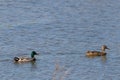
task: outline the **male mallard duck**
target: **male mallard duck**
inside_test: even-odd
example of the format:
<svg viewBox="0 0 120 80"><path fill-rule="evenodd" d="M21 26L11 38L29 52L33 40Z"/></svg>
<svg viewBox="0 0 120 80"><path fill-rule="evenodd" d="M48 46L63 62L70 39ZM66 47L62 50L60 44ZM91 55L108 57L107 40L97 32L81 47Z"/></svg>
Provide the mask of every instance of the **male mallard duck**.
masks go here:
<svg viewBox="0 0 120 80"><path fill-rule="evenodd" d="M31 58L21 57L14 57L14 61L17 62L26 62L35 61L37 59L33 56L38 55L35 51L32 51L31 56Z"/></svg>
<svg viewBox="0 0 120 80"><path fill-rule="evenodd" d="M86 52L86 56L105 56L107 53L106 54L105 49L110 49L105 45L104 44L101 48L101 51L88 51Z"/></svg>

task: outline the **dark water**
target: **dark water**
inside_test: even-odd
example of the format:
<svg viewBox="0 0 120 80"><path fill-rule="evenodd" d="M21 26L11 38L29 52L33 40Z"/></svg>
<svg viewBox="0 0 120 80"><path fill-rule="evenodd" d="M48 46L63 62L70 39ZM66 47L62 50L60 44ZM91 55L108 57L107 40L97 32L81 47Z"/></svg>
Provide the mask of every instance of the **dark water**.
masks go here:
<svg viewBox="0 0 120 80"><path fill-rule="evenodd" d="M0 3L0 76L1 80L120 80L120 22L120 0L1 0ZM29 56L32 50L36 51L41 54L35 58L38 60L34 63L13 63L13 56ZM85 57L85 52L88 50L100 50L101 45L105 44L111 49L106 51L108 53L106 57L101 57L89 58ZM56 67L58 69L55 71Z"/></svg>

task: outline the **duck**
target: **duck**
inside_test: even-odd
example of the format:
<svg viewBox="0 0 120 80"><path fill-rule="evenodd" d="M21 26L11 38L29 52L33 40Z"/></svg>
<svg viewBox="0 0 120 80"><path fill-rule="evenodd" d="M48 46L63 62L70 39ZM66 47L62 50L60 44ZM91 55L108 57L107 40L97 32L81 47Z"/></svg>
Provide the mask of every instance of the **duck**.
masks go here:
<svg viewBox="0 0 120 80"><path fill-rule="evenodd" d="M39 55L38 54L36 51L32 51L31 54L31 58L25 57L14 57L14 61L17 62L29 62L36 61L35 55Z"/></svg>
<svg viewBox="0 0 120 80"><path fill-rule="evenodd" d="M108 53L105 52L106 49L110 49L105 45L102 45L101 50L102 51L88 51L86 52L86 56L104 56Z"/></svg>

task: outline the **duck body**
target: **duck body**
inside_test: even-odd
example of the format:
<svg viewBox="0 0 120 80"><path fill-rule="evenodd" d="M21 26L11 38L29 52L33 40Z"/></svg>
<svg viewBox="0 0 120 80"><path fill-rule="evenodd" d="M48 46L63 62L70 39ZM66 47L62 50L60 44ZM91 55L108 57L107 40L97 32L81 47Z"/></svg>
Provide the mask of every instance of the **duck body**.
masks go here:
<svg viewBox="0 0 120 80"><path fill-rule="evenodd" d="M20 57L14 57L14 61L17 62L25 62L36 61L36 59L34 58Z"/></svg>
<svg viewBox="0 0 120 80"><path fill-rule="evenodd" d="M31 56L31 58L25 57L14 57L14 61L17 62L27 62L36 61L36 58L33 56L38 55L35 51L32 51Z"/></svg>
<svg viewBox="0 0 120 80"><path fill-rule="evenodd" d="M106 54L105 49L110 49L105 45L103 45L101 49L101 51L88 51L86 52L86 56L105 56L107 53Z"/></svg>
<svg viewBox="0 0 120 80"><path fill-rule="evenodd" d="M108 53L105 52L93 51L87 51L86 54L86 56L104 56Z"/></svg>

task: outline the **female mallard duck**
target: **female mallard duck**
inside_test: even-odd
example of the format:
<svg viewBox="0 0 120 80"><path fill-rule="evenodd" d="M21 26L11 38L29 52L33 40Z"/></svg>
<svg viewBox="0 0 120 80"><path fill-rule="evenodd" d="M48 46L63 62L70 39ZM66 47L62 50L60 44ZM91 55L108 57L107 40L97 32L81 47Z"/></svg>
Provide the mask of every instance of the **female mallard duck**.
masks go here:
<svg viewBox="0 0 120 80"><path fill-rule="evenodd" d="M105 45L104 44L101 48L101 51L88 51L86 52L86 56L105 56L107 53L106 54L105 49L110 49Z"/></svg>
<svg viewBox="0 0 120 80"><path fill-rule="evenodd" d="M17 62L26 62L35 61L37 59L33 56L38 55L35 51L32 51L31 56L31 58L21 57L14 57L14 61Z"/></svg>

